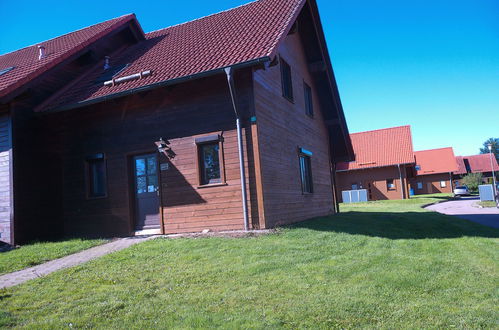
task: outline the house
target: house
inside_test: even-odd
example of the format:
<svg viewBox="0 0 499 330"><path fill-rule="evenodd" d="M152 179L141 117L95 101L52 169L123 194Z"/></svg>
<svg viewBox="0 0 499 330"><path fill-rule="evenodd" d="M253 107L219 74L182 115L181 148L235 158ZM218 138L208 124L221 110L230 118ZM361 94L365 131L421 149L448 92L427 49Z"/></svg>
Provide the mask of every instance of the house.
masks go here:
<svg viewBox="0 0 499 330"><path fill-rule="evenodd" d="M497 177L499 173L499 166L496 159L488 154L478 154L480 155L462 156L457 156L456 159L458 170L455 172L453 177L455 184L461 184L461 179L466 175L470 173L482 173L484 183L492 183L492 172L494 171Z"/></svg>
<svg viewBox="0 0 499 330"><path fill-rule="evenodd" d="M261 0L190 22L144 34L135 15L125 15L0 57L0 240L13 243L64 235L117 236L150 233L170 233L268 228L334 213L333 163L352 160L353 152L315 0Z"/></svg>
<svg viewBox="0 0 499 330"><path fill-rule="evenodd" d="M350 134L355 156L355 161L338 163L336 167L336 174L337 186L340 191L363 189L367 189L369 200L404 199L409 198L408 181L412 176L415 163L413 149L412 138L410 126L402 126Z"/></svg>
<svg viewBox="0 0 499 330"><path fill-rule="evenodd" d="M453 187L452 177L454 172L458 170L453 149L450 147L436 149L417 151L415 152L416 166L416 175L411 181L411 187L415 194L450 193L452 193Z"/></svg>

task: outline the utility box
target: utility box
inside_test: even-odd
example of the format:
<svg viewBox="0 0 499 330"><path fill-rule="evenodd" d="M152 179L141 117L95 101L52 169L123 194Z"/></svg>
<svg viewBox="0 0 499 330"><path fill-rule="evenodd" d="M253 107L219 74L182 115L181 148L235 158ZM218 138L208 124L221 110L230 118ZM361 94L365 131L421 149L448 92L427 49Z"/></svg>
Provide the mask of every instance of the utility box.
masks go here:
<svg viewBox="0 0 499 330"><path fill-rule="evenodd" d="M342 191L342 197L343 203L350 203L367 202L368 200L367 195L367 191L366 189L362 189L360 190L354 190Z"/></svg>
<svg viewBox="0 0 499 330"><path fill-rule="evenodd" d="M493 185L487 184L489 185L480 185L479 187L480 201L493 201L495 200L494 196L494 192Z"/></svg>

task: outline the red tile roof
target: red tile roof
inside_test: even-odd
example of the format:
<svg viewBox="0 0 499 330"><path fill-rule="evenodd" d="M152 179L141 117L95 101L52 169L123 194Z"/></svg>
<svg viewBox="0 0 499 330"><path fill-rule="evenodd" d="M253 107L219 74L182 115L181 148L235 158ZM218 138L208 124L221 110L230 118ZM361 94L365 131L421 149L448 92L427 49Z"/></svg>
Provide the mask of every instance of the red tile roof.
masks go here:
<svg viewBox="0 0 499 330"><path fill-rule="evenodd" d="M292 24L297 17L306 0L258 0L239 7L192 21L146 34L146 40L130 47L123 52L111 58L111 65L131 64L115 78L122 77L148 70L152 70L152 75L138 80L131 81L110 87L105 86L101 83L95 83L96 78L102 73L102 63L98 66L83 79L76 84L69 87L56 98L50 101L46 108L56 108L64 105L81 103L155 84L234 65L274 56L280 42L290 29Z"/></svg>
<svg viewBox="0 0 499 330"><path fill-rule="evenodd" d="M337 164L337 171L371 168L378 167L391 166L399 164L409 164L415 162L414 158L411 131L410 126L395 127L350 134L356 159L354 162L345 162Z"/></svg>
<svg viewBox="0 0 499 330"><path fill-rule="evenodd" d="M477 173L492 172L492 168L493 166L493 171L499 171L499 166L496 159L492 156L492 166L491 165L491 159L489 154L478 154L480 155L464 156L463 159L468 161L470 168L472 173Z"/></svg>
<svg viewBox="0 0 499 330"><path fill-rule="evenodd" d="M447 147L445 148L433 149L429 150L417 151L415 152L416 164L418 166L417 175L425 175L441 173L448 173L457 171L458 169L455 156L452 147Z"/></svg>
<svg viewBox="0 0 499 330"><path fill-rule="evenodd" d="M10 67L15 67L14 69L0 76L0 97L5 96L68 58L111 31L128 22L135 19L135 15L131 14L110 20L43 42L6 54L0 56L0 70ZM39 52L38 45L45 45L47 55L44 59L38 60Z"/></svg>

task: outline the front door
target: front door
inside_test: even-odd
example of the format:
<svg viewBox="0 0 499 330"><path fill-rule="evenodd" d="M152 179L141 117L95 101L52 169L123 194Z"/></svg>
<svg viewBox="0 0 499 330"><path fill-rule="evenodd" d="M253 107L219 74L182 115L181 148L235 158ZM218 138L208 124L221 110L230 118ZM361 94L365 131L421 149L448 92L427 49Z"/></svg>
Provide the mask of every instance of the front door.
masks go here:
<svg viewBox="0 0 499 330"><path fill-rule="evenodd" d="M145 155L135 156L133 159L135 198L135 229L140 230L160 228L159 199L159 186L157 162L157 158L156 154L149 154Z"/></svg>

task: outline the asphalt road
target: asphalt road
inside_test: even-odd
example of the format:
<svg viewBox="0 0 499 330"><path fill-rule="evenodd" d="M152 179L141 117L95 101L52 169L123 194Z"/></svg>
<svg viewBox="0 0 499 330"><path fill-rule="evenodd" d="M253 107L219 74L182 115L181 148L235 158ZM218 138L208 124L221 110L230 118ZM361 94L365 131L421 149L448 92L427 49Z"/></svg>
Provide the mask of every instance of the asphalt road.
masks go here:
<svg viewBox="0 0 499 330"><path fill-rule="evenodd" d="M479 223L490 227L499 228L499 208L479 208L477 204L479 202L479 198L463 198L458 200L445 202L429 206L426 208L443 214L456 216L465 219Z"/></svg>

